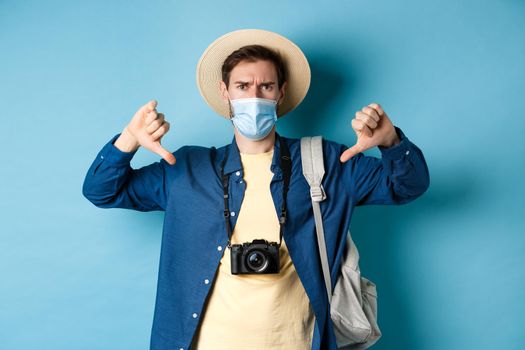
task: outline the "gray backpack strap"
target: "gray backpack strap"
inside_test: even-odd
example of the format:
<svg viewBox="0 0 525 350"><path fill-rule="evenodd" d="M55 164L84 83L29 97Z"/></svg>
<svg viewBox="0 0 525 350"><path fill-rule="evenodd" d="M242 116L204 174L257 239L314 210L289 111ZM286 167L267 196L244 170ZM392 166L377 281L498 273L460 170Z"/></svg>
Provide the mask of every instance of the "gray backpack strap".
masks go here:
<svg viewBox="0 0 525 350"><path fill-rule="evenodd" d="M310 192L316 228L318 244L321 261L328 297L330 302L332 297L331 280L324 236L324 232L320 207L319 202L327 198L323 187L321 183L324 175L324 168L322 142L322 136L316 136L312 137L301 137L301 153L303 174L310 186Z"/></svg>
<svg viewBox="0 0 525 350"><path fill-rule="evenodd" d="M332 291L322 218L319 202L327 198L322 183L324 172L322 140L321 136L301 138L301 153L303 173L310 187L310 191L317 235L318 244L321 262L330 308L330 314L337 342L338 348L347 350L361 350L369 348L382 336L377 323L377 293L375 284L361 275L358 264L359 254L353 241L349 229L346 238L346 247L333 292Z"/></svg>

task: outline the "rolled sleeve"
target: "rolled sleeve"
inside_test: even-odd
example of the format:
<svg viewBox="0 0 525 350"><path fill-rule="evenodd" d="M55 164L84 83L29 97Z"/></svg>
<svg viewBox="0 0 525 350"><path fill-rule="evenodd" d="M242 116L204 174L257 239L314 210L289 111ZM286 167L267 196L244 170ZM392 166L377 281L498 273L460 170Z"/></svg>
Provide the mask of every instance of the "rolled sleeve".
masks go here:
<svg viewBox="0 0 525 350"><path fill-rule="evenodd" d="M396 132L401 142L390 147L378 146L381 153L381 159L359 153L348 161L346 173L350 191L356 206L372 204L403 204L413 200L425 192L429 186L429 171L422 151L413 143L409 139L399 127L395 126Z"/></svg>
<svg viewBox="0 0 525 350"><path fill-rule="evenodd" d="M395 126L394 127L401 142L396 145L390 147L378 146L379 149L383 158L395 159L399 159L408 154L412 145L402 130L399 127Z"/></svg>
<svg viewBox="0 0 525 350"><path fill-rule="evenodd" d="M98 154L98 158L102 161L104 161L117 166L121 166L130 164L131 160L137 151L138 149L134 151L130 152L126 152L122 151L113 144L120 135L120 133L112 137L104 146Z"/></svg>
<svg viewBox="0 0 525 350"><path fill-rule="evenodd" d="M119 137L120 133L112 137L102 148L88 170L85 177L82 190L83 195L96 206L102 208L121 208L142 211L165 210L170 183L168 176L170 166L163 158L159 161L137 169L131 168L130 162L137 150L130 152L123 152L114 145L115 140Z"/></svg>

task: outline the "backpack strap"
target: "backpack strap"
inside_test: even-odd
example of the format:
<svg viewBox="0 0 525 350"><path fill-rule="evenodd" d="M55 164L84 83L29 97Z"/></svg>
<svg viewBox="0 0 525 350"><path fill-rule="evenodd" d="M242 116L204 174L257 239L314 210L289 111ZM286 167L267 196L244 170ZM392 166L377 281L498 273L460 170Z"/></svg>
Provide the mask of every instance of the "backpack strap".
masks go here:
<svg viewBox="0 0 525 350"><path fill-rule="evenodd" d="M301 137L301 154L303 174L310 186L310 192L315 221L318 245L325 283L329 300L331 302L332 297L331 280L323 228L322 217L319 202L326 199L326 194L322 185L322 180L325 172L324 167L322 141L322 136L316 136L312 137ZM350 267L355 270L359 269L358 265L359 257L358 251L352 239L350 229L346 237L346 247L343 258L343 264Z"/></svg>
<svg viewBox="0 0 525 350"><path fill-rule="evenodd" d="M319 202L326 199L326 194L321 183L325 172L324 169L322 141L322 136L316 136L312 137L301 137L301 154L303 174L309 184L317 235L318 244L321 262L328 298L331 303L332 297L331 280L324 236L324 232L320 207Z"/></svg>

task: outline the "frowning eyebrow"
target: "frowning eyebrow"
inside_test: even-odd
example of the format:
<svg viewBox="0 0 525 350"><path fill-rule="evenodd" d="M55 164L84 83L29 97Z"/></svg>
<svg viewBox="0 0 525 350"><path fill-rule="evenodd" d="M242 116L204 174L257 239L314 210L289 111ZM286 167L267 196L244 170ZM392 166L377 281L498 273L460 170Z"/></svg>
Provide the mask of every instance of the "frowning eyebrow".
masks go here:
<svg viewBox="0 0 525 350"><path fill-rule="evenodd" d="M243 81L237 80L239 81L235 81L234 84L243 84L247 85L251 83L247 81ZM273 85L276 83L272 81L265 81L267 82L263 82L259 85Z"/></svg>

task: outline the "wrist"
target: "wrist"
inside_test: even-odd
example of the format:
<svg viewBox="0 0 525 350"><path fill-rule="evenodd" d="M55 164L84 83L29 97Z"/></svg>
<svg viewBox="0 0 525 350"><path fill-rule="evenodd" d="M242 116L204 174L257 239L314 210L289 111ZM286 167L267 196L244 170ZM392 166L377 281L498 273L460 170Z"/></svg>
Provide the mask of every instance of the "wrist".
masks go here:
<svg viewBox="0 0 525 350"><path fill-rule="evenodd" d="M134 136L131 134L126 126L119 137L115 140L114 145L116 147L121 151L124 152L133 152L137 150L140 146L140 145Z"/></svg>
<svg viewBox="0 0 525 350"><path fill-rule="evenodd" d="M399 144L401 141L395 129L394 128L393 134L389 137L387 138L386 142L384 142L379 146L387 148L392 147Z"/></svg>

